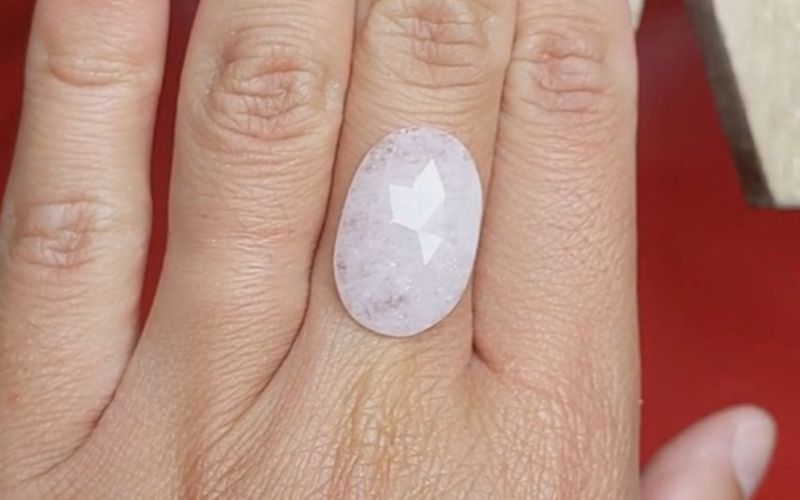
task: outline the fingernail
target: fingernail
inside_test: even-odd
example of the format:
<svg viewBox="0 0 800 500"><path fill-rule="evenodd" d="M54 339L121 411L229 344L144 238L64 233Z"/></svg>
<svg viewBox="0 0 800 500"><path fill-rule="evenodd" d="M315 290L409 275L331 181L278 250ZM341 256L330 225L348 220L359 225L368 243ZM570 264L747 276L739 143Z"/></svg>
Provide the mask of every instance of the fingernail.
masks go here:
<svg viewBox="0 0 800 500"><path fill-rule="evenodd" d="M370 330L385 335L403 337L421 333L444 319L459 303L471 276L477 250L482 213L482 190L475 163L468 149L454 136L433 128L411 128L397 131L384 138L368 153L355 175L344 206L335 246L334 265L335 281L343 304L354 320Z"/></svg>
<svg viewBox="0 0 800 500"><path fill-rule="evenodd" d="M772 419L765 415L755 415L748 420L740 423L735 432L732 444L731 456L733 468L744 498L749 499L754 495L765 475L769 466L775 445L776 437L776 426Z"/></svg>

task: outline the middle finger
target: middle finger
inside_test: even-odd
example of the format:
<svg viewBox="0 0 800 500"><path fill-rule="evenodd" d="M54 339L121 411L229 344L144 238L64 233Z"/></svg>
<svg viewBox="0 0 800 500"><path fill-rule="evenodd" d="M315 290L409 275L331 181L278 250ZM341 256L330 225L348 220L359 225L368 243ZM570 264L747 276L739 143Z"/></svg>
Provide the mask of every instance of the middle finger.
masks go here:
<svg viewBox="0 0 800 500"><path fill-rule="evenodd" d="M201 398L223 398L225 405L247 404L257 395L285 355L301 323L305 311L312 257L324 216L350 64L354 0L203 0L200 4L185 65L177 117L175 162L171 188L169 241L160 286L142 348L159 356L170 356L158 365L173 372L154 374L203 391Z"/></svg>

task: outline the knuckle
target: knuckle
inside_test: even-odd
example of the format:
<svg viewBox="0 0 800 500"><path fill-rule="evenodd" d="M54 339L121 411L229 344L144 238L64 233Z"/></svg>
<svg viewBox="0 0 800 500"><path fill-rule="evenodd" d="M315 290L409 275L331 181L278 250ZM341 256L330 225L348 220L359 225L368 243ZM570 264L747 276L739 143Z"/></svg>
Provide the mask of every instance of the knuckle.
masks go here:
<svg viewBox="0 0 800 500"><path fill-rule="evenodd" d="M148 70L122 57L117 57L106 55L83 55L62 53L50 55L47 59L46 71L56 81L68 87L79 88L92 88L95 92L99 88L131 87L141 85L147 76Z"/></svg>
<svg viewBox="0 0 800 500"><path fill-rule="evenodd" d="M33 52L38 56L31 59L32 69L43 73L64 86L77 89L88 89L95 93L102 89L131 88L139 88L148 94L158 94L161 82L161 70L158 64L154 64L151 52L145 47L137 48L137 45L111 37L105 40L86 39L85 35L72 40L55 39L42 41L35 46L40 50Z"/></svg>
<svg viewBox="0 0 800 500"><path fill-rule="evenodd" d="M76 271L87 267L99 259L107 241L104 236L116 231L121 211L114 206L88 198L81 198L64 201L15 207L11 210L8 249L8 254L12 263L43 271L62 272Z"/></svg>
<svg viewBox="0 0 800 500"><path fill-rule="evenodd" d="M290 44L272 44L266 55L260 42L265 37L256 30L246 30L235 36L221 54L219 68L214 76L202 107L203 115L195 123L206 124L209 128L203 138L218 152L241 154L243 149L262 151L265 144L283 143L312 134L317 130L326 130L325 125L333 103L331 98L334 85L326 63L313 57L311 50Z"/></svg>
<svg viewBox="0 0 800 500"><path fill-rule="evenodd" d="M612 121L618 117L621 99L618 93L613 70L608 62L609 42L592 15L544 15L527 25L522 32L513 52L507 80L507 90L524 106L529 117L550 123L559 122L571 125L591 124L596 127L599 123Z"/></svg>
<svg viewBox="0 0 800 500"><path fill-rule="evenodd" d="M408 85L433 88L478 87L490 81L489 75L496 71L502 71L503 59L495 48L498 44L493 43L493 26L498 16L480 0L378 0L374 5L366 22L363 34L369 57L385 65L393 77Z"/></svg>

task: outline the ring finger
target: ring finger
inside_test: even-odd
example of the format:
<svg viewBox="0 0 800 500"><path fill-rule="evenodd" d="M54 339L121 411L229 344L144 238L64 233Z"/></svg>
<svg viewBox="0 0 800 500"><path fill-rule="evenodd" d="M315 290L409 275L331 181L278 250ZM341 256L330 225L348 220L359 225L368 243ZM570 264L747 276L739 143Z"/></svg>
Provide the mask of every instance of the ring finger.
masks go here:
<svg viewBox="0 0 800 500"><path fill-rule="evenodd" d="M390 281L422 279L435 290L449 288L436 274L458 258L459 244L447 240L449 214L463 209L472 213L473 229L453 224L453 235L474 232L476 242L482 186L488 184L503 83L513 39L516 4L514 0L363 0L359 3L352 75L326 227L315 268L310 312L298 349L322 349L324 367L335 370L340 361L349 364L365 362L355 352L394 364L398 358L423 356L439 359L445 353L448 363L418 361L414 366L461 370L471 355L471 291L455 288L441 292L441 300L451 300L452 313L438 323L439 304L429 311L403 311L403 304L424 304L427 298L409 291L375 289ZM403 193L440 198L418 213L419 205L410 213L400 214ZM370 332L409 335L434 326L424 334L402 343ZM454 172L452 166L471 156L468 170ZM359 254L371 254L367 261L345 270ZM380 172L379 162L388 170L372 177L377 182L364 181L368 171ZM393 352L375 357L375 350L389 349ZM342 328L332 328L330 318L344 319L335 323ZM475 182L459 185L474 176ZM333 279L338 272L338 291ZM462 199L476 193L471 201Z"/></svg>

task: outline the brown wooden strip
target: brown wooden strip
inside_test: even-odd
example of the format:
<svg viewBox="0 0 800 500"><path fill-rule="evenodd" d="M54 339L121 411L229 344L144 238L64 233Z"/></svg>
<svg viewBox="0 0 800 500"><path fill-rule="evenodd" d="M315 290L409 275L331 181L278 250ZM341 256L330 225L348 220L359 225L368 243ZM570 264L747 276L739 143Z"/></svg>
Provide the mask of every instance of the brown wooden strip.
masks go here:
<svg viewBox="0 0 800 500"><path fill-rule="evenodd" d="M716 102L748 202L756 206L788 209L800 207L800 2L793 0L686 0L704 56Z"/></svg>

